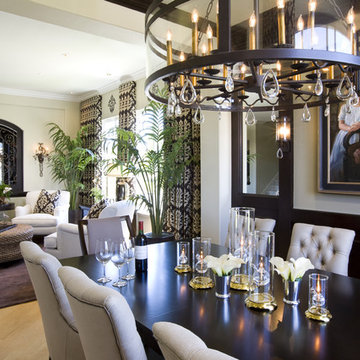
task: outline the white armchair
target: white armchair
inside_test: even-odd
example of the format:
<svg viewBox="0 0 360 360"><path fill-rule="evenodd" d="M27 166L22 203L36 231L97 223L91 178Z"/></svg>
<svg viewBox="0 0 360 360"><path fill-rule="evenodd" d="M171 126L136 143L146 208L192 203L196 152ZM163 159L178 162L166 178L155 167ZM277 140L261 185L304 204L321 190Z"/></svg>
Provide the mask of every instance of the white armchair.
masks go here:
<svg viewBox="0 0 360 360"><path fill-rule="evenodd" d="M15 209L15 216L12 220L12 224L24 224L31 225L34 230L34 235L48 235L55 231L57 226L62 223L68 223L68 212L70 200L70 193L67 191L60 191L58 203L54 210L54 215L42 213L33 213L34 209L41 191L29 191L26 195L26 204L23 206L17 206ZM55 192L57 190L47 190L50 194Z"/></svg>
<svg viewBox="0 0 360 360"><path fill-rule="evenodd" d="M44 251L48 252L59 259L84 255L81 250L79 233L77 224L63 223L58 226L55 233L49 235L44 238ZM129 215L132 222L135 210L135 203L125 200L114 203L108 206L100 212L99 218L103 218L121 216ZM85 237L87 242L87 230L84 228Z"/></svg>

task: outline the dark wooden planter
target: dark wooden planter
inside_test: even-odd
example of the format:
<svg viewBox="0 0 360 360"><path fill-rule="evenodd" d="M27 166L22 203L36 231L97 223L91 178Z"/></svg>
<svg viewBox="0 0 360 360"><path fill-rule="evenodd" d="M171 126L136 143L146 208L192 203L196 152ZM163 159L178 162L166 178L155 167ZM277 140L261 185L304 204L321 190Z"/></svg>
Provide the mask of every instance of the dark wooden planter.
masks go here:
<svg viewBox="0 0 360 360"><path fill-rule="evenodd" d="M147 238L148 244L152 244L165 242L170 241L174 241L174 236L172 233L164 232L163 232L161 236L157 236L153 235L154 234L150 232L145 234L146 238Z"/></svg>

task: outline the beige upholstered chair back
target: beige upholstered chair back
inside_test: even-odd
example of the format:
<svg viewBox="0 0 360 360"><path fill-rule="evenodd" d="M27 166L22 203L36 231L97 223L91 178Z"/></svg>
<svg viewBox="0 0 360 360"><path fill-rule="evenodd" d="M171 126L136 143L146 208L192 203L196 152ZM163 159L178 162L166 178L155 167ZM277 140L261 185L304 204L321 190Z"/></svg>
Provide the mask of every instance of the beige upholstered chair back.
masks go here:
<svg viewBox="0 0 360 360"><path fill-rule="evenodd" d="M61 280L65 288L79 331L81 340L87 360L113 360L117 359L128 360L142 360L146 359L144 348L140 337L137 331L134 317L131 310L123 296L115 290L98 285L79 270L71 267L61 267L58 272Z"/></svg>
<svg viewBox="0 0 360 360"><path fill-rule="evenodd" d="M268 218L255 218L255 230L260 231L268 231L272 232L275 226L276 222L274 219Z"/></svg>
<svg viewBox="0 0 360 360"><path fill-rule="evenodd" d="M115 241L122 241L129 238L129 236L133 237L135 236L133 231L131 222L129 216L115 216L117 217L101 218L82 220L80 220L78 224L79 228L79 233L81 246L84 254L94 254L96 250L96 240L101 239ZM84 225L87 225L87 239L85 236Z"/></svg>
<svg viewBox="0 0 360 360"><path fill-rule="evenodd" d="M153 324L153 334L157 341L161 350L165 360L236 360L235 358L213 349L209 349L203 341L197 336L187 329L179 325L168 322L158 322Z"/></svg>
<svg viewBox="0 0 360 360"><path fill-rule="evenodd" d="M25 241L20 243L21 252L26 264L36 295L40 309L50 358L53 360L76 359L85 359L79 336L67 297L57 272L61 265L55 257L42 251L39 246L32 242Z"/></svg>
<svg viewBox="0 0 360 360"><path fill-rule="evenodd" d="M290 246L288 252L287 259L293 258L308 257L316 269L320 269L348 276L348 266L349 256L355 235L354 231L346 229L300 223L296 223L293 227Z"/></svg>

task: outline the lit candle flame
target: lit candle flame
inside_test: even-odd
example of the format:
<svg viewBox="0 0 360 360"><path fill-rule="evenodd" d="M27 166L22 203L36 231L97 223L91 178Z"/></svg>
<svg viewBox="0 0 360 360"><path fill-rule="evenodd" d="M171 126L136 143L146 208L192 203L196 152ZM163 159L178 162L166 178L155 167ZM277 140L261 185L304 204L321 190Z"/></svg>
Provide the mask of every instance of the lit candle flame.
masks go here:
<svg viewBox="0 0 360 360"><path fill-rule="evenodd" d="M171 41L172 39L172 32L169 30L168 29L167 36L167 41Z"/></svg>
<svg viewBox="0 0 360 360"><path fill-rule="evenodd" d="M244 64L243 63L240 69L240 72L243 74L245 74L246 70L246 65Z"/></svg>
<svg viewBox="0 0 360 360"><path fill-rule="evenodd" d="M254 28L256 25L256 17L255 12L254 10L249 19L249 27Z"/></svg>
<svg viewBox="0 0 360 360"><path fill-rule="evenodd" d="M311 12L315 12L317 6L317 2L314 0L309 0L308 5L308 11Z"/></svg>
<svg viewBox="0 0 360 360"><path fill-rule="evenodd" d="M318 275L316 287L316 291L318 294L319 295L321 291L320 280L320 276Z"/></svg>
<svg viewBox="0 0 360 360"><path fill-rule="evenodd" d="M213 31L210 25L210 23L207 28L207 31L206 31L208 39L212 39L213 35Z"/></svg>
<svg viewBox="0 0 360 360"><path fill-rule="evenodd" d="M277 0L277 5L278 9L283 9L285 6L285 1L283 0Z"/></svg>
<svg viewBox="0 0 360 360"><path fill-rule="evenodd" d="M279 60L276 62L276 68L277 72L280 72L281 70L281 64Z"/></svg>
<svg viewBox="0 0 360 360"><path fill-rule="evenodd" d="M300 14L299 18L298 16L297 25L297 30L299 31L303 31L304 29L304 21L302 15Z"/></svg>
<svg viewBox="0 0 360 360"><path fill-rule="evenodd" d="M179 58L181 62L185 61L185 56L183 52L181 52Z"/></svg>
<svg viewBox="0 0 360 360"><path fill-rule="evenodd" d="M192 12L191 19L192 23L197 23L199 18L199 15L197 10L195 8Z"/></svg>
<svg viewBox="0 0 360 360"><path fill-rule="evenodd" d="M352 25L354 23L355 13L354 15L354 10L353 5L348 12L347 15L347 20L348 24Z"/></svg>

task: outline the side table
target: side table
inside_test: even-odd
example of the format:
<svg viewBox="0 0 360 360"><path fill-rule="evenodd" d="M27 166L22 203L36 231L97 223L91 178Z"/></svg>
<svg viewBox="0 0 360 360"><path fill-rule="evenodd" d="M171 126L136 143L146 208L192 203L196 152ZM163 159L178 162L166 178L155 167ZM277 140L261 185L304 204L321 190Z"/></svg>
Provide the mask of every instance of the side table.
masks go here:
<svg viewBox="0 0 360 360"><path fill-rule="evenodd" d="M19 224L14 227L8 230L0 232L0 263L21 259L22 257L20 250L19 243L22 241L31 241L33 236L33 230L32 226L28 225Z"/></svg>

